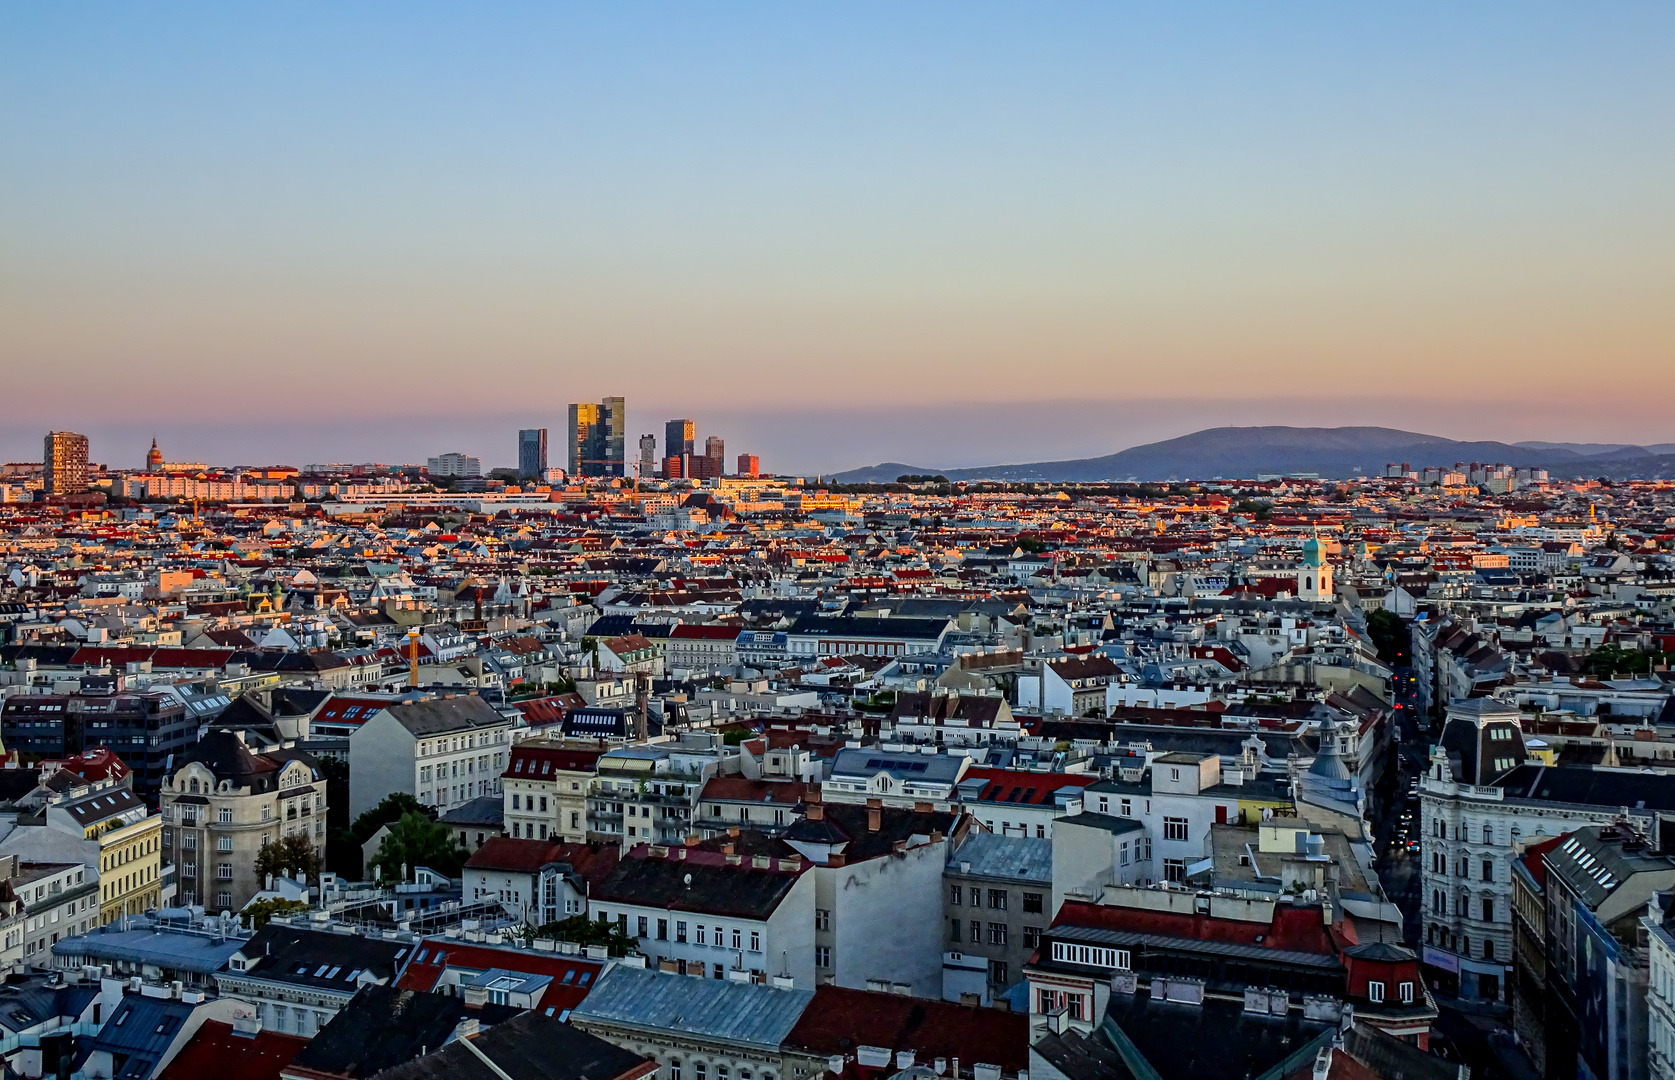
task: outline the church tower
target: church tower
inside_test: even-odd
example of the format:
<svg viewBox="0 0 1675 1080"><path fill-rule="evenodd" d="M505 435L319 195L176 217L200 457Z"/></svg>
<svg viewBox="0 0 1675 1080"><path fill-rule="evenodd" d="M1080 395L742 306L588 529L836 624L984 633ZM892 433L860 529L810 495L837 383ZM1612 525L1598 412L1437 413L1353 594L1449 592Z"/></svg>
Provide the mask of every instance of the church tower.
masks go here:
<svg viewBox="0 0 1675 1080"><path fill-rule="evenodd" d="M146 470L149 472L155 472L160 468L163 458L155 437L152 441L151 446L146 456Z"/></svg>
<svg viewBox="0 0 1675 1080"><path fill-rule="evenodd" d="M1297 599L1312 602L1330 602L1336 599L1332 576L1333 567L1324 560L1323 547L1317 537L1311 537L1303 546L1303 564L1297 573Z"/></svg>

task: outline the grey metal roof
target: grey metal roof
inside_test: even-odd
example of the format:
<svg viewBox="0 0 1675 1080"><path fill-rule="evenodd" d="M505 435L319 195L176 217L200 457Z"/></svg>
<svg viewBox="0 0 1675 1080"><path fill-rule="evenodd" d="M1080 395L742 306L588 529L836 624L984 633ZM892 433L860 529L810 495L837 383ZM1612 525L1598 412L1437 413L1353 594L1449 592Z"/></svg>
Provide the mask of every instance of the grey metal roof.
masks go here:
<svg viewBox="0 0 1675 1080"><path fill-rule="evenodd" d="M967 759L943 754L924 754L893 752L861 748L844 748L834 756L831 775L873 776L880 772L886 772L899 779L954 783Z"/></svg>
<svg viewBox="0 0 1675 1080"><path fill-rule="evenodd" d="M1050 840L1043 838L1007 836L986 832L973 832L958 849L949 855L949 866L963 874L1049 884L1052 878L1052 845Z"/></svg>
<svg viewBox="0 0 1675 1080"><path fill-rule="evenodd" d="M100 930L58 941L51 946L54 956L79 958L94 962L117 961L148 964L206 975L222 970L228 960L246 942L237 938L217 939L211 935L146 928L131 930Z"/></svg>
<svg viewBox="0 0 1675 1080"><path fill-rule="evenodd" d="M615 965L599 979L584 1001L571 1012L572 1023L592 1021L688 1034L741 1043L777 1052L814 996L812 990L776 988L772 986L707 979Z"/></svg>

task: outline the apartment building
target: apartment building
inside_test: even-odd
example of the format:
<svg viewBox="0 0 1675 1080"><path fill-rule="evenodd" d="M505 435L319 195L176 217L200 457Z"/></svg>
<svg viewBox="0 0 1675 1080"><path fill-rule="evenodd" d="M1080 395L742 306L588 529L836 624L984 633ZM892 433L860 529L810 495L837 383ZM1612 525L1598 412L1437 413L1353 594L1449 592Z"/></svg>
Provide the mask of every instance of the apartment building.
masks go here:
<svg viewBox="0 0 1675 1080"><path fill-rule="evenodd" d="M381 708L349 736L351 820L392 792L404 792L444 813L480 796L501 794L501 781L511 744L511 722L475 693L406 700Z"/></svg>
<svg viewBox="0 0 1675 1080"><path fill-rule="evenodd" d="M598 771L599 760L603 754L594 743L568 744L564 741L528 740L511 747L507 766L501 777L505 830L507 837L571 843L585 843L588 831L588 794Z"/></svg>
<svg viewBox="0 0 1675 1080"><path fill-rule="evenodd" d="M1050 840L975 831L951 854L943 876L947 951L982 960L987 972L986 1001L1013 984L1020 976L1030 955L1039 947L1042 933L1051 920L1053 846ZM950 988L945 979L944 996L949 997Z"/></svg>
<svg viewBox="0 0 1675 1080"><path fill-rule="evenodd" d="M256 872L255 861L262 848L290 835L305 836L323 858L326 839L328 792L317 762L303 751L276 747L254 752L237 733L216 730L186 753L180 767L166 782L161 797L163 856L176 867L178 897L182 904L201 904L213 910L239 910L266 885Z"/></svg>

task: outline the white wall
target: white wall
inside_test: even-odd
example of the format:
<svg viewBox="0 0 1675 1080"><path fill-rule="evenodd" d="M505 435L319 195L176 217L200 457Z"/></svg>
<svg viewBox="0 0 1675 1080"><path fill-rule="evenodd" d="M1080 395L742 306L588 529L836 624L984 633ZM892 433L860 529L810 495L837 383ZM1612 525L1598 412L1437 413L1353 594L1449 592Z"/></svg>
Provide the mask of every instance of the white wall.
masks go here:
<svg viewBox="0 0 1675 1080"><path fill-rule="evenodd" d="M903 852L839 867L816 867L822 882L819 905L833 912L833 971L840 986L865 990L868 979L910 984L914 995L935 998L941 995L944 933L942 877L948 855L947 840L907 849Z"/></svg>

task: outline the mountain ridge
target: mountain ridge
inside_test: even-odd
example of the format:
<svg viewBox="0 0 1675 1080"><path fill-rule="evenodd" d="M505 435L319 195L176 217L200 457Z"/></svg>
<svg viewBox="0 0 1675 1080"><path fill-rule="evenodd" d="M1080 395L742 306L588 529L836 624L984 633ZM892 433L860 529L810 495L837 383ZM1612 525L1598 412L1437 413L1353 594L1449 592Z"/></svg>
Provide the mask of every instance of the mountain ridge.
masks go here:
<svg viewBox="0 0 1675 1080"><path fill-rule="evenodd" d="M1640 448L1595 443L1603 452L1586 454L1562 445L1529 446L1491 441L1464 441L1379 426L1303 427L1275 426L1210 428L1096 457L963 468L935 468L891 462L829 475L830 481L842 483L892 482L902 474L939 474L955 480L1074 482L1250 479L1258 475L1312 473L1331 478L1377 475L1387 462L1407 462L1413 469L1473 461L1545 468L1558 477L1595 476L1675 476L1675 454L1659 454Z"/></svg>

